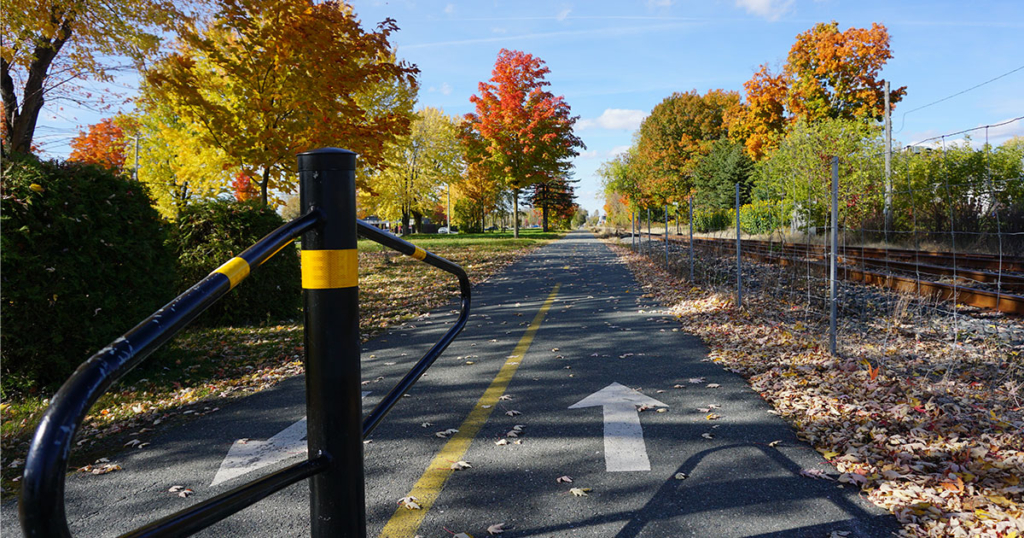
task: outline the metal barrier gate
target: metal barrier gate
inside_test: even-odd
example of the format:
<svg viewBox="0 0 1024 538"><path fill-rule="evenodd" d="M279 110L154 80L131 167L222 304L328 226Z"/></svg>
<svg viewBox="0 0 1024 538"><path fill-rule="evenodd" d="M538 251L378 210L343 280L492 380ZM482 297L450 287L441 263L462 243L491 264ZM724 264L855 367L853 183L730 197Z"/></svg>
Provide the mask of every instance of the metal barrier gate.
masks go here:
<svg viewBox="0 0 1024 538"><path fill-rule="evenodd" d="M175 537L193 534L292 484L310 478L311 536L316 537L363 537L366 533L362 442L462 330L469 315L471 299L469 278L460 266L356 219L355 194L355 152L327 147L298 155L302 216L276 230L228 262L83 363L54 396L35 433L26 459L19 510L22 529L27 537L71 537L64 508L65 477L73 438L89 409L110 386L138 364L298 236L302 235L301 263L304 304L308 459L226 492L127 533L122 537ZM458 320L364 419L361 411L360 336L358 325L358 267L357 234L459 277L462 309Z"/></svg>

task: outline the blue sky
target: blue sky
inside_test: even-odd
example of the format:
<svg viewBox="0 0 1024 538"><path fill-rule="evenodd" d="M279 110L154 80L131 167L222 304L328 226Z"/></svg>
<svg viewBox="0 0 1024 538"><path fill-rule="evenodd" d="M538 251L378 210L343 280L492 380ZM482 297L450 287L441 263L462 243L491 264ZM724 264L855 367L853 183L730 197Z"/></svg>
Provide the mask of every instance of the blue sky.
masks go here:
<svg viewBox="0 0 1024 538"><path fill-rule="evenodd" d="M577 129L588 148L574 163L580 205L592 212L603 205L597 168L627 146L644 115L674 91L740 90L762 62L780 68L797 35L819 22L837 21L842 29L883 23L890 32L893 57L881 73L896 87L906 85L909 92L894 114L894 138L903 144L984 125L996 124L1024 114L1024 69L922 110L903 114L1024 66L1024 3L1020 0L994 1L687 0L603 1L357 0L352 4L367 29L390 16L402 29L392 36L400 57L421 68L419 104L461 115L473 109L468 97L478 92L478 82L489 79L500 48L518 49L542 58L550 69L551 92L564 96L580 120ZM60 118L44 114L38 134L51 137L45 147L53 155L66 156L68 137L101 117L84 111L65 111ZM1024 133L1024 120L989 131L994 142ZM130 89L133 77L126 77L124 85Z"/></svg>
<svg viewBox="0 0 1024 538"><path fill-rule="evenodd" d="M489 79L500 48L521 50L542 58L550 69L551 92L564 96L580 120L576 127L588 148L574 163L580 204L590 212L603 206L597 167L630 144L632 136L645 114L672 92L718 88L742 91L742 85L762 63L781 66L797 35L819 22L837 21L842 29L882 23L889 29L893 56L882 73L895 87L907 85L909 94L894 112L894 138L904 144L1024 115L1024 69L980 88L902 117L903 113L1024 66L1024 1L985 2L790 0L506 1L437 1L370 0L353 2L356 12L367 27L390 16L401 29L393 38L400 57L420 66L420 105L442 108L451 115L473 111L469 99L480 81ZM992 139L1024 134L1024 121L989 131Z"/></svg>

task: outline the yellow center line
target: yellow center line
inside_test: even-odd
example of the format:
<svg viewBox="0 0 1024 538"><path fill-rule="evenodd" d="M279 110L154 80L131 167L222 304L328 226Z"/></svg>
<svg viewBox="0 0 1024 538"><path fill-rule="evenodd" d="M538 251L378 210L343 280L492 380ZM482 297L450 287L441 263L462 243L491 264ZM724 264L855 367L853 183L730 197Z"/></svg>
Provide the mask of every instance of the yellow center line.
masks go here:
<svg viewBox="0 0 1024 538"><path fill-rule="evenodd" d="M382 531L379 538L408 538L414 535L422 523L428 511L439 495L449 477L454 472L451 468L452 463L462 460L472 441L489 418L498 400L502 396L521 363L559 290L561 284L557 284L536 315L523 336L494 379L459 428L459 432L449 439L408 494L415 499L421 510L410 510L399 506Z"/></svg>

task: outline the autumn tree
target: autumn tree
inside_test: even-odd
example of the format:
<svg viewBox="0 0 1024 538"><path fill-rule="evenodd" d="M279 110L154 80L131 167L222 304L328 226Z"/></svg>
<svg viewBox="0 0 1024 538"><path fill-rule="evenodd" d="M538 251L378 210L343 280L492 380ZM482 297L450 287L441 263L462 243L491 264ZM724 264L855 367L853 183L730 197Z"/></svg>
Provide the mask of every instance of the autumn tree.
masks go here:
<svg viewBox="0 0 1024 538"><path fill-rule="evenodd" d="M728 135L728 112L740 105L740 95L735 91L711 90L702 96L694 90L686 93L675 93L656 106L641 125L635 151L633 169L639 177L637 193L643 200L644 205L660 206L684 199L692 189L694 168L701 157L709 152L714 142Z"/></svg>
<svg viewBox="0 0 1024 538"><path fill-rule="evenodd" d="M157 51L160 43L159 34L177 20L186 20L182 7L186 3L160 0L114 0L103 2L85 2L69 0L11 0L4 2L4 15L0 19L0 95L3 107L2 147L5 155L30 152L40 112L46 103L69 98L80 103L94 100L79 86L84 80L111 81L121 58L137 66Z"/></svg>
<svg viewBox="0 0 1024 538"><path fill-rule="evenodd" d="M743 84L747 95L745 105L734 115L730 124L729 138L744 144L749 155L755 160L759 160L769 151L775 148L782 132L787 124L785 105L787 96L787 84L784 74L773 74L768 65L764 63L750 80Z"/></svg>
<svg viewBox="0 0 1024 538"><path fill-rule="evenodd" d="M111 170L120 171L124 169L126 158L127 141L124 130L117 123L114 118L105 118L99 124L90 125L87 132L80 132L70 143L72 150L68 160L99 165Z"/></svg>
<svg viewBox="0 0 1024 538"><path fill-rule="evenodd" d="M490 213L498 209L502 200L502 183L496 179L485 165L478 163L469 163L466 168L460 181L452 186L453 219L457 226L466 231L483 231L485 218Z"/></svg>
<svg viewBox="0 0 1024 538"><path fill-rule="evenodd" d="M879 78L880 70L892 56L889 47L889 35L885 26L873 22L871 29L853 28L840 32L836 21L827 24L821 23L799 35L789 54L785 72L788 84L787 105L794 116L812 121L826 118L835 119L868 119L881 120L884 114L884 81ZM892 105L901 101L906 92L906 86L890 91L890 101Z"/></svg>
<svg viewBox="0 0 1024 538"><path fill-rule="evenodd" d="M764 64L744 86L747 92L747 103L733 126L732 139L745 142L748 153L757 161L777 146L787 125L796 120L818 121L825 119L842 119L881 120L884 114L884 80L879 78L881 69L892 56L889 46L889 33L884 25L873 23L870 29L850 28L841 32L836 21L818 24L813 28L797 36L781 72L775 74ZM894 107L906 94L906 86L890 91L890 106Z"/></svg>
<svg viewBox="0 0 1024 538"><path fill-rule="evenodd" d="M585 145L572 131L578 117L571 116L571 109L562 96L555 96L544 88L551 84L544 79L550 71L541 59L527 53L502 49L499 54L489 82L481 82L478 87L479 95L474 95L469 99L476 106L476 111L465 116L468 128L477 138L468 135L469 159L487 163L513 193L514 236L518 238L519 224L519 199L522 189L539 182L548 180L568 172L571 167L570 159L578 155L577 148L584 149Z"/></svg>
<svg viewBox="0 0 1024 538"><path fill-rule="evenodd" d="M349 6L336 1L314 4L301 0L224 0L206 25L189 25L181 31L177 51L155 65L145 76L155 98L168 104L176 117L205 142L220 149L231 163L258 180L262 203L267 204L270 189L286 195L295 189L295 153L319 147L341 145L360 154L361 162L373 168L382 164L385 146L409 131L410 111L374 109L362 100L376 85L399 81L413 87L417 68L394 60L389 38L398 29L393 20L385 20L372 32L365 31Z"/></svg>
<svg viewBox="0 0 1024 538"><path fill-rule="evenodd" d="M400 137L386 148L383 169L370 175L366 183L370 194L368 208L387 220L401 218L403 230L409 230L410 217L415 217L418 225L420 216L432 210L437 203L440 190L444 185L459 181L463 166L462 146L458 137L458 128L454 119L435 108L427 107L417 112L409 135Z"/></svg>
<svg viewBox="0 0 1024 538"><path fill-rule="evenodd" d="M194 200L211 198L230 192L230 184L235 167L220 148L206 143L195 126L174 113L168 103L152 99L144 84L141 98L136 102L138 109L133 118L134 131L125 134L139 139L138 163L136 163L134 151L128 152L126 166L133 168L138 167L138 180L147 185L156 207L163 217L173 220L186 205Z"/></svg>
<svg viewBox="0 0 1024 538"><path fill-rule="evenodd" d="M552 213L562 219L571 217L576 208L575 199L575 185L579 180L572 180L565 176L555 176L553 178L535 183L530 188L529 201L533 207L541 209L542 217L542 229L547 233L549 226L549 217Z"/></svg>
<svg viewBox="0 0 1024 538"><path fill-rule="evenodd" d="M231 185L236 201L242 202L254 199L260 194L252 178L243 171L239 171L235 175Z"/></svg>

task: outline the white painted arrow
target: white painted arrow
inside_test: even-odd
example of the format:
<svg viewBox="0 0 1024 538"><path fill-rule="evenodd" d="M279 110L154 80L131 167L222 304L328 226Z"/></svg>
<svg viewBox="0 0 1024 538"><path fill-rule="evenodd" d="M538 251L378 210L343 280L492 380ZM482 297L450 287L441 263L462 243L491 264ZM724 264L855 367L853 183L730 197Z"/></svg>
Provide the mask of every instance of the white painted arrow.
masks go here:
<svg viewBox="0 0 1024 538"><path fill-rule="evenodd" d="M210 485L211 487L264 467L295 456L306 454L308 449L306 437L307 433L307 419L304 417L277 434L265 441L260 441L241 439L234 442ZM371 391L362 391L363 399Z"/></svg>
<svg viewBox="0 0 1024 538"><path fill-rule="evenodd" d="M650 471L650 466L636 405L646 405L660 407L669 407L662 402L613 381L613 383L568 408L573 409L599 406L603 408L604 422L604 441L606 468L608 472L635 471Z"/></svg>

